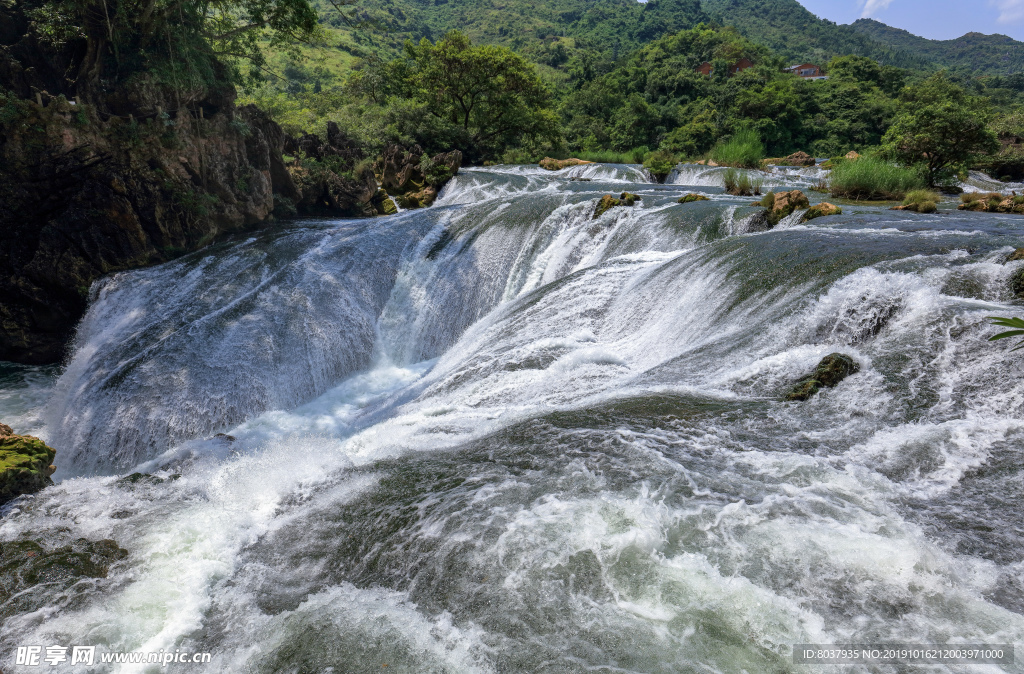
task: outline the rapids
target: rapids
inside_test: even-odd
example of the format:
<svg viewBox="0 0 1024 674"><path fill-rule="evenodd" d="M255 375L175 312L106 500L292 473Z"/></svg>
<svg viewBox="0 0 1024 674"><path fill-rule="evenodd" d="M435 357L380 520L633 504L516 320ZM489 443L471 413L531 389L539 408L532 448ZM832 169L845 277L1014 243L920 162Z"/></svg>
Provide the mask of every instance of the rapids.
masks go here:
<svg viewBox="0 0 1024 674"><path fill-rule="evenodd" d="M912 670L792 665L793 643L1014 643L1024 641L1024 387L1021 356L994 342L986 317L1022 314L1007 281L1024 262L1002 263L1024 240L1024 220L1016 216L956 212L951 202L930 216L846 203L841 215L750 234L751 199L724 195L720 170L684 165L658 186L636 167L592 164L552 173L521 165L462 170L431 208L373 220L303 221L220 244L154 268L116 274L96 284L67 362L61 369L0 365L0 420L58 447L56 486L3 507L0 542L28 538L52 547L74 539L113 539L130 554L103 578L37 588L4 610L0 654L3 672L41 671L12 664L17 645L93 644L103 651L209 651L211 664L171 666L169 670L223 672L827 672ZM785 389L833 351L853 356L861 371L804 403L781 402ZM774 169L765 186L810 190L817 169ZM591 219L597 198L629 190L643 202ZM1024 671L1018 665L929 665L927 672ZM165 671L156 666L107 665L46 671ZM129 483L118 478L137 471L175 479ZM680 205L677 197L694 190L711 200Z"/></svg>

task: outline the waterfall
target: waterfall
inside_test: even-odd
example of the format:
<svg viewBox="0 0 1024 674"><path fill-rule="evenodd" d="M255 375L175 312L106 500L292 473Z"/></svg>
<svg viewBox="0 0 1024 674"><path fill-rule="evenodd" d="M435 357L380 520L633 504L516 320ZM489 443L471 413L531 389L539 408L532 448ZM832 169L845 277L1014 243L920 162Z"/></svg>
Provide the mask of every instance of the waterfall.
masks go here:
<svg viewBox="0 0 1024 674"><path fill-rule="evenodd" d="M666 185L650 184L636 167L589 165L556 172L509 166L465 170L446 186L435 207L372 220L308 221L225 243L150 269L115 274L95 286L70 359L55 383L51 371L0 369L0 412L40 431L58 449L59 485L9 506L0 522L0 542L30 538L51 545L110 538L129 552L105 577L33 590L5 615L0 650L31 643L96 644L103 650L212 652L211 672L402 671L414 672L675 671L789 671L795 643L1014 643L1024 637L1024 580L1020 474L1024 395L1018 356L991 342L986 316L1019 314L1008 280L1024 263L1004 261L1024 235L1016 218L951 210L927 216L847 203L842 215L748 233L753 199L723 195L718 169L681 166ZM853 357L860 371L803 403L784 402L784 393L829 353ZM641 195L639 204L593 215L599 197L626 191ZM772 171L765 183L808 187L813 173ZM695 190L710 200L679 205L678 197ZM133 470L156 476L146 481L120 479Z"/></svg>

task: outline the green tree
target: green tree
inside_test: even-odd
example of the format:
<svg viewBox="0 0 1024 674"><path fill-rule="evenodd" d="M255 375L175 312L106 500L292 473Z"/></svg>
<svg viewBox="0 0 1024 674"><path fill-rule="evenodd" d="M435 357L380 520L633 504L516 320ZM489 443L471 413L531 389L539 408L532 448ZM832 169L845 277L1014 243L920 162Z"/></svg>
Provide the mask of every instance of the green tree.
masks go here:
<svg viewBox="0 0 1024 674"><path fill-rule="evenodd" d="M545 138L556 140L559 134L558 121L550 107L550 94L530 63L508 48L490 45L474 46L464 34L453 30L435 44L424 38L417 46L410 42L406 44L407 55L412 62L410 77L414 97L426 102L430 113L462 128L469 133L479 152L489 154L527 139Z"/></svg>
<svg viewBox="0 0 1024 674"><path fill-rule="evenodd" d="M307 0L38 0L22 0L14 6L29 20L30 28L51 47L73 55L68 73L74 73L75 93L86 98L100 98L103 92L101 81L122 82L140 73L146 73L179 92L212 84L223 78L222 57L247 60L260 67L264 64L263 46L280 47L293 42L312 39L318 32L317 12Z"/></svg>
<svg viewBox="0 0 1024 674"><path fill-rule="evenodd" d="M883 137L883 145L885 153L907 165L923 164L929 186L948 181L956 171L966 167L972 159L979 155L996 151L999 145L994 132L988 128L988 106L984 99L969 95L943 73L939 73L918 85L905 89L901 97L904 110Z"/></svg>

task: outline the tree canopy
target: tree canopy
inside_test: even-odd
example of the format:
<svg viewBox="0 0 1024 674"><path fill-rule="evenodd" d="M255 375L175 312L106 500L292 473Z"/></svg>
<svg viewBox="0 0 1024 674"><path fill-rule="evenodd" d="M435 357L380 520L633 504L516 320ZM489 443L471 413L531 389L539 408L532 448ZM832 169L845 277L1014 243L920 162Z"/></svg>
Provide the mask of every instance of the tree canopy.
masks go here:
<svg viewBox="0 0 1024 674"><path fill-rule="evenodd" d="M988 128L988 105L982 98L968 95L963 88L950 81L944 74L939 73L920 84L906 89L902 95L903 109L883 138L885 151L894 158L909 165L923 162L930 187L949 179L979 154L994 152L999 146L995 132Z"/></svg>

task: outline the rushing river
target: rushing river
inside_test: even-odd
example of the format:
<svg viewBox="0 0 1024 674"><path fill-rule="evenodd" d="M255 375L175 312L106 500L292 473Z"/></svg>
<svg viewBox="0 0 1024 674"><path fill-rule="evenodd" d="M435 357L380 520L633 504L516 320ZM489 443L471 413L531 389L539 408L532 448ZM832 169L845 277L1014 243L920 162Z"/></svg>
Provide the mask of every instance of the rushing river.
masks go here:
<svg viewBox="0 0 1024 674"><path fill-rule="evenodd" d="M986 316L1022 315L1007 282L1022 262L1004 263L1007 253L1024 243L1024 218L950 210L924 216L865 205L802 226L791 217L769 232L750 232L751 199L723 195L721 170L687 165L657 186L634 167L594 165L550 173L529 166L463 170L431 208L380 219L302 222L209 248L155 268L117 274L96 284L69 360L60 370L0 365L0 421L43 437L58 449L56 486L7 506L0 521L0 542L28 538L53 547L75 539L112 539L130 553L103 577L58 590L36 587L0 627L0 667L5 672L107 670L13 666L18 644L95 644L108 651L209 651L211 664L170 667L177 672L671 672L1024 671L1024 665L854 668L792 665L792 643L1024 643L1024 356L994 342ZM861 371L805 403L781 402L785 389L834 351L854 357ZM642 204L592 217L598 197L627 190L642 195ZM766 187L809 188L817 172L796 169L768 174ZM178 479L119 481L132 471ZM680 205L677 197L693 190L711 200ZM163 671L125 665L112 671Z"/></svg>

